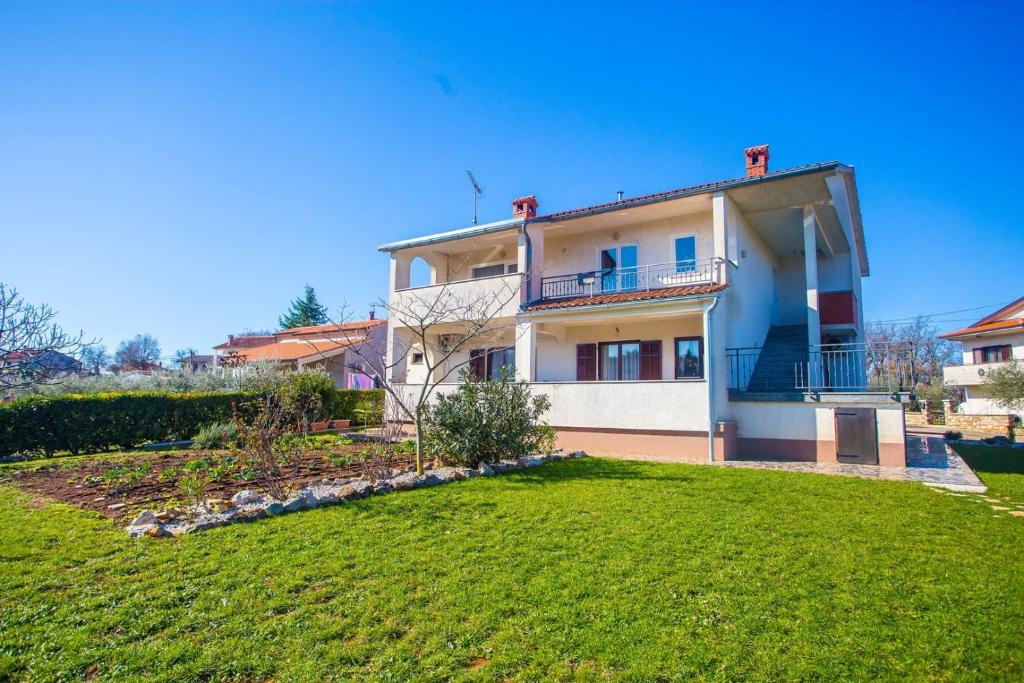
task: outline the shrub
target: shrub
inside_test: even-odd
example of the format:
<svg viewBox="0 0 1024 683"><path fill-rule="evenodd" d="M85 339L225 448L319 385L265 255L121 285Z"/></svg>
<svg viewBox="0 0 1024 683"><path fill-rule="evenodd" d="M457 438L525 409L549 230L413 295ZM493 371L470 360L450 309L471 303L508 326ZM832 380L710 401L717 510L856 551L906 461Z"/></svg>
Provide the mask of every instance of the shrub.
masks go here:
<svg viewBox="0 0 1024 683"><path fill-rule="evenodd" d="M188 505L198 505L202 500L209 482L208 477L199 473L190 473L182 476L178 479L177 488Z"/></svg>
<svg viewBox="0 0 1024 683"><path fill-rule="evenodd" d="M946 440L952 441L956 440L960 440L964 437L961 431L955 430L947 430L944 434L945 441Z"/></svg>
<svg viewBox="0 0 1024 683"><path fill-rule="evenodd" d="M0 457L15 454L53 454L59 452L83 453L104 451L116 448L134 448L146 442L187 438L198 433L201 428L212 423L232 421L236 410L248 416L253 410L252 402L259 394L244 392L173 393L169 392L121 392L96 394L22 398L0 407ZM323 409L324 418L333 419L353 419L355 406L361 401L383 403L383 390L332 390Z"/></svg>
<svg viewBox="0 0 1024 683"><path fill-rule="evenodd" d="M547 396L531 396L528 383L513 380L504 370L500 379L488 381L475 381L463 370L461 384L456 392L448 395L440 395L424 416L424 440L428 454L443 463L475 467L480 463L520 457L550 446L552 432L540 419L550 406Z"/></svg>
<svg viewBox="0 0 1024 683"><path fill-rule="evenodd" d="M330 377L320 372L305 370L292 374L289 378L288 383L282 387L279 393L283 401L282 406L288 418L302 425L303 431L308 431L309 423L324 415L325 411L333 408L332 402L333 396L336 390Z"/></svg>
<svg viewBox="0 0 1024 683"><path fill-rule="evenodd" d="M193 437L193 447L204 450L223 449L238 445L238 432L234 423L226 422L214 422L200 429L198 433Z"/></svg>

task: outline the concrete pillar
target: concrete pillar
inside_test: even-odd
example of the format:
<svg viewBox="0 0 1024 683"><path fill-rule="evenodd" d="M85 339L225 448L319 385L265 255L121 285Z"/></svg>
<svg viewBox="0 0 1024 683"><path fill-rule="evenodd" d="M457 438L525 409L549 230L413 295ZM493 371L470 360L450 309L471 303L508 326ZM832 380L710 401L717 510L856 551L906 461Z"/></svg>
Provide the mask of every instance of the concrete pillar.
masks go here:
<svg viewBox="0 0 1024 683"><path fill-rule="evenodd" d="M729 224L731 220L730 213L733 209L730 201L724 192L717 192L712 197L713 223L713 241L714 249L713 258L727 259ZM728 269L723 267L717 275L720 283L725 284L728 274Z"/></svg>
<svg viewBox="0 0 1024 683"><path fill-rule="evenodd" d="M821 340L818 288L817 259L817 221L812 207L805 206L803 212L803 235L805 262L806 297L807 313L808 339L809 346L820 346Z"/></svg>
<svg viewBox="0 0 1024 683"><path fill-rule="evenodd" d="M390 268L389 287L391 292L400 289L408 288L410 283L410 270L411 258L407 255L400 252L391 252Z"/></svg>
<svg viewBox="0 0 1024 683"><path fill-rule="evenodd" d="M535 366L536 350L536 328L537 324L529 320L524 319L517 322L516 327L515 362L517 379L529 382L536 381L536 370Z"/></svg>
<svg viewBox="0 0 1024 683"><path fill-rule="evenodd" d="M953 401L945 398L942 402L944 415L949 415L955 413Z"/></svg>
<svg viewBox="0 0 1024 683"><path fill-rule="evenodd" d="M528 246L524 243L521 250L523 253L520 272L527 273L522 289L523 304L541 299L543 295L542 290L542 279L545 274L545 252L544 227L539 224L528 224L525 231L529 239Z"/></svg>

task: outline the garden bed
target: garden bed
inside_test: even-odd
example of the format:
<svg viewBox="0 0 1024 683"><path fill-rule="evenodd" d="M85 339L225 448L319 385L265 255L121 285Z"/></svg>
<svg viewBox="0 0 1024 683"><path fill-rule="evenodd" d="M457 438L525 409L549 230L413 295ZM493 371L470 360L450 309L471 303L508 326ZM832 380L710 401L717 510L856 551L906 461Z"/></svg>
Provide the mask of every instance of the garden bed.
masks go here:
<svg viewBox="0 0 1024 683"><path fill-rule="evenodd" d="M23 469L14 468L4 478L26 492L98 512L122 524L142 509L161 509L182 505L184 501L180 485L183 477L195 475L208 479L202 498L228 498L242 490L260 490L253 471L247 469L239 453L228 450L200 451L190 450L66 459ZM367 445L341 437L321 437L310 438L311 445L298 453L294 468L289 468L287 480L291 486L298 487L321 481L360 476L363 469L361 461ZM413 455L399 455L394 464L396 468L405 468L413 462Z"/></svg>

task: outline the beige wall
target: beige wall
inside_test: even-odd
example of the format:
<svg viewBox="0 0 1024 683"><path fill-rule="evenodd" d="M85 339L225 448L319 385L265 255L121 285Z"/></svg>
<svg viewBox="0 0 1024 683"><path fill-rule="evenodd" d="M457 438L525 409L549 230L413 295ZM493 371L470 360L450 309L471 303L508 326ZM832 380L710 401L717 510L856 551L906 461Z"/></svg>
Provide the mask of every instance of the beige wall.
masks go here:
<svg viewBox="0 0 1024 683"><path fill-rule="evenodd" d="M674 379L674 341L675 337L702 336L702 322L699 314L675 319L640 321L626 317L620 322L605 322L588 325L569 326L556 323L541 323L537 335L536 380L540 382L553 381L576 381L576 344L632 340L660 340L662 344L662 379Z"/></svg>
<svg viewBox="0 0 1024 683"><path fill-rule="evenodd" d="M675 262L673 238L677 236L696 235L696 258L700 260L715 257L712 226L712 214L710 209L705 212L680 215L672 218L595 231L560 235L557 227L545 232L544 255L544 275L549 276L591 271L599 268L599 254L601 249L611 246L619 246L636 243L638 247L638 265L646 265ZM617 241L613 236L614 232L619 234Z"/></svg>

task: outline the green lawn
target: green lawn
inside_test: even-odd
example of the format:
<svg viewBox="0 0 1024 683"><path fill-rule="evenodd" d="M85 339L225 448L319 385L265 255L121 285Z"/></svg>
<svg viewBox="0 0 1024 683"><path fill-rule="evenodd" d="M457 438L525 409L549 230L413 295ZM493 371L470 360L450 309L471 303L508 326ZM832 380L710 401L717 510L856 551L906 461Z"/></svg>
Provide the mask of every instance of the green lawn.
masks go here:
<svg viewBox="0 0 1024 683"><path fill-rule="evenodd" d="M965 679L1020 680L1024 675L1024 523L966 498L940 494L917 484L751 470L583 459L223 528L184 538L132 540L95 515L30 499L10 488L0 488L0 679L130 681L504 680L843 679Z"/></svg>
<svg viewBox="0 0 1024 683"><path fill-rule="evenodd" d="M1007 497L1017 502L1024 503L1024 449L962 445L958 445L954 448L989 488L991 493Z"/></svg>

